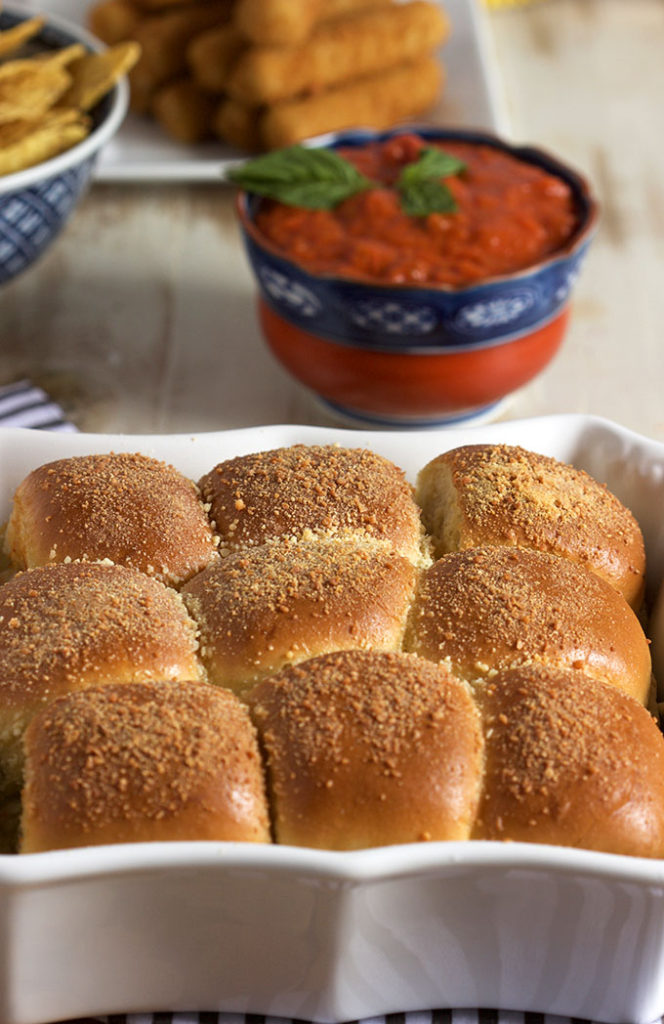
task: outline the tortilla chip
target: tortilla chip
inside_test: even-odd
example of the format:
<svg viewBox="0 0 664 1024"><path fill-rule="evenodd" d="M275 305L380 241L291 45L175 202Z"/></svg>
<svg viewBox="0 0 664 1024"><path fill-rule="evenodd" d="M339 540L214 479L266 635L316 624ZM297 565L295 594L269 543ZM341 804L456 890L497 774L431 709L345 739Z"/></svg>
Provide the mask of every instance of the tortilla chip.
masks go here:
<svg viewBox="0 0 664 1024"><path fill-rule="evenodd" d="M98 54L88 54L67 67L73 79L71 86L62 99L63 103L89 111L115 84L123 76L134 66L140 55L140 46L132 41L127 41Z"/></svg>
<svg viewBox="0 0 664 1024"><path fill-rule="evenodd" d="M0 175L10 174L46 161L77 144L89 134L91 123L85 112L93 107L137 61L140 54L140 46L133 41L120 44L101 53L89 53L82 44L76 43L58 50L45 50L32 56L2 61L3 56L19 46L42 28L45 19L40 16L21 23L15 28L0 33Z"/></svg>
<svg viewBox="0 0 664 1024"><path fill-rule="evenodd" d="M62 68L32 60L11 61L0 66L0 123L19 120L36 120L48 111L65 94L71 83L71 77L67 71Z"/></svg>
<svg viewBox="0 0 664 1024"><path fill-rule="evenodd" d="M40 31L44 27L45 19L43 16L37 16L26 21L22 22L11 28L0 32L0 58L2 58L18 49L26 42Z"/></svg>
<svg viewBox="0 0 664 1024"><path fill-rule="evenodd" d="M74 146L86 137L90 128L89 119L76 110L63 110L49 115L41 121L36 122L24 121L0 126L0 174L11 174L43 162Z"/></svg>
<svg viewBox="0 0 664 1024"><path fill-rule="evenodd" d="M34 59L51 67L65 67L69 64L85 55L86 50L82 43L75 43L63 49L50 53L37 55Z"/></svg>

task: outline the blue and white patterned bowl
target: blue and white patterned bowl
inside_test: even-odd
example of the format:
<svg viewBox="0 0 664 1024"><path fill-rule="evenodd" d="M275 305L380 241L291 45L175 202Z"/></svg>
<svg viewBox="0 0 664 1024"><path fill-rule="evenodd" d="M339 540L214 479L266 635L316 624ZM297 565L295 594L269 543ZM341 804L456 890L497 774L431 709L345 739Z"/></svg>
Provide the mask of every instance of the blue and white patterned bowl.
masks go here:
<svg viewBox="0 0 664 1024"><path fill-rule="evenodd" d="M459 140L492 146L561 178L570 186L577 206L578 225L569 241L554 254L526 269L463 287L375 283L326 274L315 274L278 252L258 231L254 218L262 200L245 192L238 197L238 212L247 252L259 288L261 325L271 350L288 370L334 409L360 422L379 426L440 425L487 416L510 393L530 380L551 360L562 340L568 320L570 296L597 222L597 205L584 178L561 161L534 147L516 146L484 132L411 125L405 130L439 142ZM336 148L357 146L405 133L403 128L381 133L362 130L327 135L311 141L312 145Z"/></svg>
<svg viewBox="0 0 664 1024"><path fill-rule="evenodd" d="M102 149L118 130L127 111L129 94L127 82L123 80L92 110L93 128L88 137L74 147L52 159L22 171L0 177L0 284L6 283L31 266L46 250L59 234L89 184L98 157ZM60 49L75 42L81 42L91 51L101 50L104 46L86 31L63 20L49 15L45 26L36 40L45 50ZM7 29L35 13L5 9L0 14L0 28Z"/></svg>

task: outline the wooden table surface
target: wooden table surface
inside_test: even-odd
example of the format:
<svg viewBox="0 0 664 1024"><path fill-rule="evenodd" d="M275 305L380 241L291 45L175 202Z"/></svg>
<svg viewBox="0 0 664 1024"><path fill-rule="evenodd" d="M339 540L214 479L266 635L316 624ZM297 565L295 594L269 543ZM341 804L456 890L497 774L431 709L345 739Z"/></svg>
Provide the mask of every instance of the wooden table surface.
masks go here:
<svg viewBox="0 0 664 1024"><path fill-rule="evenodd" d="M331 422L273 360L262 342L254 311L254 290L234 219L231 193L222 185L95 185L62 237L39 265L5 288L0 295L0 384L27 374L59 398L80 429L105 432L184 432L282 422L327 424ZM518 418L554 412L579 412L603 416L664 441L664 4L661 0L542 0L536 4L492 11L488 18L514 139L548 147L589 176L602 205L602 222L575 293L572 326L560 352L546 372L514 396L502 417Z"/></svg>

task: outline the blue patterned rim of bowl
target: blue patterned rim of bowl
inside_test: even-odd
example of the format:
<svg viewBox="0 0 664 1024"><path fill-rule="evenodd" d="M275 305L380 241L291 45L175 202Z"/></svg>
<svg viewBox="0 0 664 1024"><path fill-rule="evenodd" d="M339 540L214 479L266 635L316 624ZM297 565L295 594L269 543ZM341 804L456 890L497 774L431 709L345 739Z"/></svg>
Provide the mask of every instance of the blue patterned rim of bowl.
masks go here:
<svg viewBox="0 0 664 1024"><path fill-rule="evenodd" d="M598 209L586 179L544 151L528 146L515 146L484 132L413 125L381 133L362 130L322 136L308 143L316 146L351 147L409 132L440 141L454 139L490 145L558 176L571 187L578 210L578 226L567 244L550 257L522 271L458 289L440 286L385 285L330 275L314 275L276 251L255 228L255 216L261 199L242 192L237 199L245 246L262 295L268 305L293 325L338 343L368 348L429 353L502 343L519 337L557 317L567 304L596 226Z"/></svg>
<svg viewBox="0 0 664 1024"><path fill-rule="evenodd" d="M115 133L125 116L128 105L128 85L122 80L92 111L93 127L87 138L71 149L48 161L22 171L0 177L0 284L5 283L29 267L45 250L60 231L89 183L101 148ZM100 50L101 44L88 33L51 16L38 37L39 44L46 49L58 50L76 41L83 42L89 50ZM29 17L29 12L7 10L0 11L0 29L7 29Z"/></svg>

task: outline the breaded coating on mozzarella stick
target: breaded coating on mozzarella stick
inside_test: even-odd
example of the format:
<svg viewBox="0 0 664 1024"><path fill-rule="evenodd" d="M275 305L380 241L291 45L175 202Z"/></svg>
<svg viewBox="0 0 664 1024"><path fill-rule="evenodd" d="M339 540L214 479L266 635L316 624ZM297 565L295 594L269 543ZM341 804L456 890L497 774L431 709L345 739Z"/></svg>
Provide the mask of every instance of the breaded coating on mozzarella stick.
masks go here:
<svg viewBox="0 0 664 1024"><path fill-rule="evenodd" d="M215 99L189 78L182 78L166 83L158 89L153 99L151 109L156 119L167 134L176 141L186 144L192 144L202 141L211 135L211 123L215 106Z"/></svg>
<svg viewBox="0 0 664 1024"><path fill-rule="evenodd" d="M178 7L187 7L188 11L194 8L200 8L205 6L205 0L190 0L189 4L186 0L156 0L132 0L136 7L143 11L150 13L164 11Z"/></svg>
<svg viewBox="0 0 664 1024"><path fill-rule="evenodd" d="M425 0L414 0L382 10L363 12L322 22L303 45L296 47L249 47L237 60L228 79L227 90L230 96L248 105L271 104L303 94L315 93L357 78L382 71L430 52L444 40L449 30L448 22L440 7Z"/></svg>
<svg viewBox="0 0 664 1024"><path fill-rule="evenodd" d="M259 125L260 113L256 108L249 107L229 98L221 100L214 114L212 127L215 134L224 141L237 148L249 152L259 152L262 146Z"/></svg>
<svg viewBox="0 0 664 1024"><path fill-rule="evenodd" d="M260 118L259 129L262 147L271 149L295 144L311 136L358 126L385 129L404 120L422 114L436 102L443 80L443 69L439 61L431 57L424 57L379 74L365 77L345 86L302 99L280 103L268 109Z"/></svg>
<svg viewBox="0 0 664 1024"><path fill-rule="evenodd" d="M142 115L150 114L152 101L160 83L144 65L141 59L129 73L128 78L130 86L130 108L132 112Z"/></svg>
<svg viewBox="0 0 664 1024"><path fill-rule="evenodd" d="M387 6L393 0L237 0L234 15L234 22L241 33L251 42L263 45L296 45L305 40L318 20L370 7Z"/></svg>
<svg viewBox="0 0 664 1024"><path fill-rule="evenodd" d="M190 41L201 32L224 23L228 20L231 5L225 0L215 0L215 3L194 5L167 13L156 15L146 18L139 24L134 37L141 47L142 56L138 66L144 68L153 78L156 86L187 72L186 49Z"/></svg>
<svg viewBox="0 0 664 1024"><path fill-rule="evenodd" d="M92 7L88 15L88 23L91 31L106 44L111 46L132 38L142 18L140 12L127 0L103 0Z"/></svg>
<svg viewBox="0 0 664 1024"><path fill-rule="evenodd" d="M224 93L230 72L234 62L247 45L245 40L234 25L228 24L208 30L195 37L188 46L186 54L188 66L195 81L202 88L214 93Z"/></svg>

